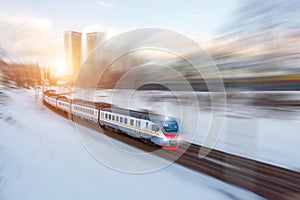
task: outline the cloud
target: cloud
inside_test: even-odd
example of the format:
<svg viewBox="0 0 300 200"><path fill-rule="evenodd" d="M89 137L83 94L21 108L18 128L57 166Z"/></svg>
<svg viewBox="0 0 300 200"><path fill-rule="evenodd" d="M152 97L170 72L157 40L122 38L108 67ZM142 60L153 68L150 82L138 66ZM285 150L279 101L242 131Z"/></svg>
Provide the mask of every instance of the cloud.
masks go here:
<svg viewBox="0 0 300 200"><path fill-rule="evenodd" d="M27 16L15 15L13 16L0 16L0 28L1 32L0 39L0 44L5 47L9 48L8 50L13 52L15 56L21 59L24 58L37 62L47 63L51 64L53 60L63 56L63 39L62 35L55 33L54 28L50 20L46 18Z"/></svg>
<svg viewBox="0 0 300 200"><path fill-rule="evenodd" d="M108 1L103 0L102 1L98 1L98 5L100 5L102 7L106 7L107 8L116 6L115 5L115 4L107 2Z"/></svg>

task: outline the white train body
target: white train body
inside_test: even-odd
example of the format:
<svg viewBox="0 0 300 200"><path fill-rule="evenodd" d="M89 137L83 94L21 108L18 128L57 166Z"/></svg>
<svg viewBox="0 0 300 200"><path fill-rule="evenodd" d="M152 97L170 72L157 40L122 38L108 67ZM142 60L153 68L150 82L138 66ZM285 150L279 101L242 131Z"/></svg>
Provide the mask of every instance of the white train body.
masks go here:
<svg viewBox="0 0 300 200"><path fill-rule="evenodd" d="M110 127L118 131L121 131L129 135L140 139L147 142L150 142L163 147L169 150L176 150L178 147L178 126L177 122L175 118L169 117L153 114L130 110L119 108L105 108L100 106L96 106L94 102L75 101L71 102L67 98L62 98L52 93L45 92L43 95L44 103L45 103L57 109L61 110L70 114L92 122L98 123L102 126Z"/></svg>
<svg viewBox="0 0 300 200"><path fill-rule="evenodd" d="M57 101L57 108L66 112L70 112L70 102L68 101L66 101L59 99Z"/></svg>
<svg viewBox="0 0 300 200"><path fill-rule="evenodd" d="M51 97L51 95L48 99L48 103L55 108L57 108L56 102L56 98L55 97Z"/></svg>
<svg viewBox="0 0 300 200"><path fill-rule="evenodd" d="M71 107L71 112L72 114L88 120L95 121L93 122L98 122L98 116L99 110L95 108L89 107L87 106L74 103L73 103Z"/></svg>

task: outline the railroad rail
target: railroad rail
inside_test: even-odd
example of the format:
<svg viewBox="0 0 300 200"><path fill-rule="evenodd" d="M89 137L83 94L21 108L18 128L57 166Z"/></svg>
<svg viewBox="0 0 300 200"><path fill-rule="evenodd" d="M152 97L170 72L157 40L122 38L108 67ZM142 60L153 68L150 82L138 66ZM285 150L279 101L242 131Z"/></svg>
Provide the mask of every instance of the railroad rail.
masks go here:
<svg viewBox="0 0 300 200"><path fill-rule="evenodd" d="M198 171L207 174L230 184L238 186L253 192L268 199L300 199L300 173L295 171L246 158L234 155L217 150L212 150L205 158L199 158L198 154L201 146L193 144L183 144L180 149L186 149L185 153L175 162ZM176 152L167 152L170 154L176 154Z"/></svg>

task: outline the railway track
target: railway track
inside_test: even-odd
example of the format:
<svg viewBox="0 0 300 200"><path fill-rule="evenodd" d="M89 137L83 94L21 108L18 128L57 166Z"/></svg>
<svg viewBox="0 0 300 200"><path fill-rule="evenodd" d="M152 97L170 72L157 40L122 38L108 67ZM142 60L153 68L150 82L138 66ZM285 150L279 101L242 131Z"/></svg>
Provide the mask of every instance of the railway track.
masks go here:
<svg viewBox="0 0 300 200"><path fill-rule="evenodd" d="M212 150L205 158L199 158L198 154L201 147L198 145L185 143L181 144L178 151L165 151L158 153L155 151L159 147L150 146L124 134L115 133L113 129L105 129L103 133L113 138L121 141L148 152L152 152L158 156L170 160L174 159L184 151L183 153L175 162L181 165L216 178L227 183L246 189L268 199L290 199L288 200L300 199L300 173L295 171L275 166L265 163L242 157L230 154L217 150ZM84 120L79 119L75 121L95 130L99 131L101 130L98 124L92 124ZM50 107L53 111L57 112L58 111ZM66 117L68 117L61 113L60 114Z"/></svg>
<svg viewBox="0 0 300 200"><path fill-rule="evenodd" d="M184 144L180 149L186 149L185 153L175 162L177 162L185 166L207 174L225 182L244 188L268 199L300 199L300 173L298 172L253 160L230 154L216 150L212 150L205 158L199 158L198 153L201 147L200 145L191 144L188 148L185 146L190 144ZM176 152L169 152L172 154L176 154Z"/></svg>

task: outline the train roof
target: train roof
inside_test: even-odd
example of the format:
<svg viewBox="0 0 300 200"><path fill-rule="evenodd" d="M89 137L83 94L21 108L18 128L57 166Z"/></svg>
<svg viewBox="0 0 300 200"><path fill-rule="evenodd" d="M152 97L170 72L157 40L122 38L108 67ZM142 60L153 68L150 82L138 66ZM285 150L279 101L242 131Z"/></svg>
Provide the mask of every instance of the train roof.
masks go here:
<svg viewBox="0 0 300 200"><path fill-rule="evenodd" d="M73 99L72 102L74 104L85 106L91 107L93 108L102 109L107 107L111 107L111 104L109 104L101 102L95 102L79 99Z"/></svg>
<svg viewBox="0 0 300 200"><path fill-rule="evenodd" d="M64 96L57 96L57 98L56 99L61 101L70 102L71 102L71 100Z"/></svg>
<svg viewBox="0 0 300 200"><path fill-rule="evenodd" d="M170 119L174 119L175 121L175 118L167 116L160 115L152 112L148 110L140 111L130 110L117 107L111 107L102 109L104 111L108 111L120 114L125 115L142 119L150 120L157 119L161 119L167 117Z"/></svg>

